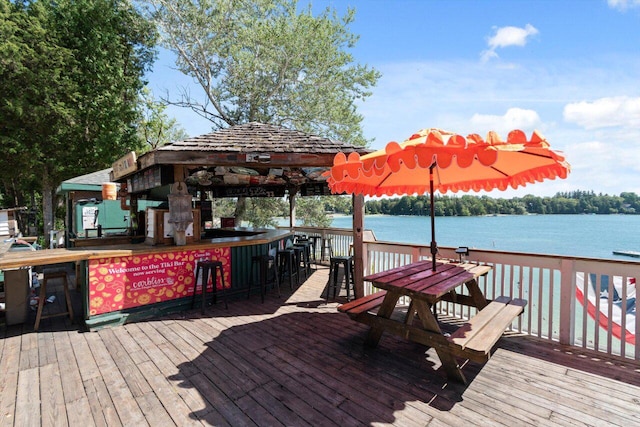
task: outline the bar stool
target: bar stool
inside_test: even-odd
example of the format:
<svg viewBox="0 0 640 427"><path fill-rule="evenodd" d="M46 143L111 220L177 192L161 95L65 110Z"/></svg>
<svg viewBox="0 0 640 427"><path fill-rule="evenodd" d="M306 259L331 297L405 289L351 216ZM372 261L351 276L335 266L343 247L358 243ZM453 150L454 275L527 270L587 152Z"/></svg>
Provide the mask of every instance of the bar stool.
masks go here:
<svg viewBox="0 0 640 427"><path fill-rule="evenodd" d="M62 270L56 270L46 271L43 274L43 280L40 286L38 305L36 318L34 327L34 331L38 330L41 319L60 316L68 315L72 323L74 319L73 310L70 296L67 272ZM66 311L52 314L42 315L43 308L46 303L46 290L48 281L53 279L62 279L66 302Z"/></svg>
<svg viewBox="0 0 640 427"><path fill-rule="evenodd" d="M294 245L294 250L299 247L300 251L296 253L299 257L297 261L302 268L305 274L305 278L309 277L311 273L311 265L310 261L311 255L311 242L308 240L299 239Z"/></svg>
<svg viewBox="0 0 640 427"><path fill-rule="evenodd" d="M340 266L342 265L344 272L345 285L347 294L347 301L350 301L350 289L353 289L354 295L355 297L355 292L353 272L353 256L350 255L346 256L332 256L330 259L330 265L329 278L327 283L326 298L326 302L328 303L330 290L333 290L333 298L335 299L336 295L339 295L339 291L342 285L342 282L338 283L338 271Z"/></svg>
<svg viewBox="0 0 640 427"><path fill-rule="evenodd" d="M307 278L305 269L301 267L301 265L303 258L303 253L304 251L302 246L295 245L290 248L294 251L294 261L293 268L295 269L298 280L297 281L298 284L304 282ZM305 273L304 281L302 278L302 273Z"/></svg>
<svg viewBox="0 0 640 427"><path fill-rule="evenodd" d="M320 257L320 261L323 261L325 257L325 250L327 254L327 258L331 258L332 254L332 239L331 237L327 237L322 239L321 246Z"/></svg>
<svg viewBox="0 0 640 427"><path fill-rule="evenodd" d="M317 266L318 260L316 256L316 248L318 248L318 240L320 240L323 238L319 235L312 235L308 237L311 241L311 256L316 266L315 267L317 270Z"/></svg>
<svg viewBox="0 0 640 427"><path fill-rule="evenodd" d="M278 296L281 297L278 273L274 256L267 254L263 254L261 255L256 255L252 257L252 268L251 266L252 280L255 276L254 274L254 267L257 266L258 268L259 281L252 283L256 283L260 286L261 292L261 299L264 304L264 299L268 282L268 278L269 272L273 272L274 281ZM251 284L249 287L247 298L250 298Z"/></svg>
<svg viewBox="0 0 640 427"><path fill-rule="evenodd" d="M299 282L298 269L296 268L294 272L294 268L296 261L296 257L295 252L293 248L286 249L281 249L276 252L276 261L278 268L279 280L282 284L285 273L288 274L289 280L290 289L293 290L293 277L295 274L296 280L296 286Z"/></svg>
<svg viewBox="0 0 640 427"><path fill-rule="evenodd" d="M212 282L213 303L217 302L217 274L219 270L222 287L221 293L225 304L225 308L228 309L228 305L226 296L225 287L223 265L221 261L213 260L199 260L196 265L194 289L192 299L192 308L194 307L197 293L197 283L200 270L202 270L201 290L202 298L202 304L201 311L204 315L206 305L208 284L210 278Z"/></svg>

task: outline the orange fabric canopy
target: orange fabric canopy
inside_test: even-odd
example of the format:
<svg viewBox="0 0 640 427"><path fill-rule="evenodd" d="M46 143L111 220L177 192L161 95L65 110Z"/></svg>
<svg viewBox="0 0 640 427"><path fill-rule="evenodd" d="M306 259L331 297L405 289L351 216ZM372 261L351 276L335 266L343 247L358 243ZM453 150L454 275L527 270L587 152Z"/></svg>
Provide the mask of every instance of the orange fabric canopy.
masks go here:
<svg viewBox="0 0 640 427"><path fill-rule="evenodd" d="M472 134L467 137L436 129L424 129L402 143L391 142L382 150L361 156L352 152L348 158L341 152L334 157L334 165L328 173L328 184L333 193L360 194L374 196L412 194L422 194L430 192L430 168L433 164L433 190L441 192L475 191L514 188L546 179L566 178L571 168L561 153L551 150L545 138L535 130L529 141L522 130L511 130L505 143L496 132L489 132L485 141L478 134Z"/></svg>

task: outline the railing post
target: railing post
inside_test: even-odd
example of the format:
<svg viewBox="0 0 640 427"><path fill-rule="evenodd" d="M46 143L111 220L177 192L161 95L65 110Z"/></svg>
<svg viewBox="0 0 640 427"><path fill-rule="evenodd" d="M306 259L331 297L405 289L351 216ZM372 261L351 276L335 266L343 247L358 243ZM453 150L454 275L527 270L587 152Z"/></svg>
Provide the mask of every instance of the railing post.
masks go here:
<svg viewBox="0 0 640 427"><path fill-rule="evenodd" d="M412 246L412 258L411 263L416 262L420 260L420 256L421 248L416 246Z"/></svg>
<svg viewBox="0 0 640 427"><path fill-rule="evenodd" d="M369 243L363 241L363 251L362 255L363 263L363 276L365 276L371 274L369 262Z"/></svg>
<svg viewBox="0 0 640 427"><path fill-rule="evenodd" d="M575 334L575 305L576 301L575 294L575 260L563 258L561 262L560 274L561 272L560 306L559 343L565 345L573 345Z"/></svg>

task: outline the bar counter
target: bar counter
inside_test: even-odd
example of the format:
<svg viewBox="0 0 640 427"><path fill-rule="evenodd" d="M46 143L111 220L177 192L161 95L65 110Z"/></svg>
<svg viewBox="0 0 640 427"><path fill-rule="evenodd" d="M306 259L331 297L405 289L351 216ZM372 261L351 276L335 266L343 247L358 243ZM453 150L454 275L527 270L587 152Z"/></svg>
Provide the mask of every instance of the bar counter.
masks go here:
<svg viewBox="0 0 640 427"><path fill-rule="evenodd" d="M231 297L240 294L246 296L252 281L251 259L254 255L265 254L272 248L282 245L283 240L293 237L293 231L286 229L253 229L237 228L221 230L214 235L245 234L240 236L206 238L183 246L169 245L128 244L87 246L23 252L7 252L0 256L0 270L68 263L75 263L77 288L82 297L83 321L89 329L93 329L185 310L191 307L194 288L200 293L201 278L195 277L196 263L202 259L222 261L224 274L224 288L218 275L216 286L217 291L225 291Z"/></svg>

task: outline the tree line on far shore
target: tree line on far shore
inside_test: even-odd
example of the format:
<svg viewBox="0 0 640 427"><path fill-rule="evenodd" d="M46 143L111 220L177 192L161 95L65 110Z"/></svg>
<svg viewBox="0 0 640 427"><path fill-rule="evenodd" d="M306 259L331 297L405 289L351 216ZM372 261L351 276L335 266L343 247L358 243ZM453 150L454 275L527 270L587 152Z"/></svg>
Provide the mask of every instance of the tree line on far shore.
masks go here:
<svg viewBox="0 0 640 427"><path fill-rule="evenodd" d="M434 211L436 216L472 216L495 215L554 214L640 214L640 196L632 192L623 192L619 196L602 194L597 194L592 191L575 191L559 193L551 197L542 197L529 195L519 198L513 198L507 199L468 195L456 196L436 195L434 199ZM371 214L428 216L430 212L429 195L421 195L369 200L365 202L365 214ZM351 214L351 203L346 203L327 197L325 203L325 209L330 212L345 214Z"/></svg>
<svg viewBox="0 0 640 427"><path fill-rule="evenodd" d="M524 215L529 214L640 214L640 196L631 192L623 192L619 196L597 195L592 191L576 191L566 193L559 193L551 197L542 197L527 195L521 198L500 199L483 196L464 195L460 196L436 196L434 206L436 216ZM325 196L299 197L296 202L296 220L302 226L330 227L332 222L330 214L344 214L349 215L353 214L352 196ZM395 198L374 199L365 201L365 213L369 215L376 214L429 216L429 195L421 196L406 196ZM278 218L289 216L289 204L285 198L265 198L256 203L260 199L248 199L246 211L243 220L249 225L256 227L275 227L278 223ZM235 199L215 199L212 205L216 216L234 216Z"/></svg>

